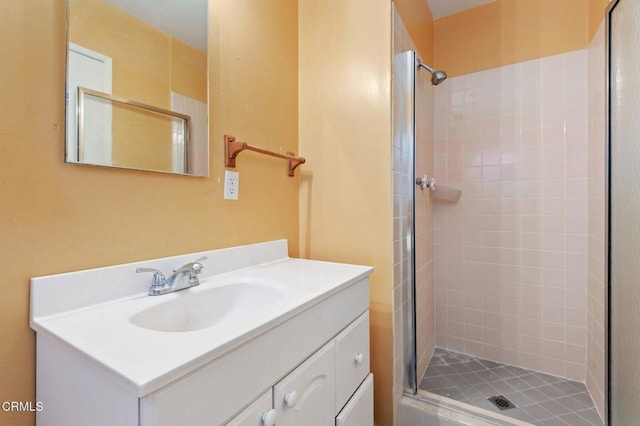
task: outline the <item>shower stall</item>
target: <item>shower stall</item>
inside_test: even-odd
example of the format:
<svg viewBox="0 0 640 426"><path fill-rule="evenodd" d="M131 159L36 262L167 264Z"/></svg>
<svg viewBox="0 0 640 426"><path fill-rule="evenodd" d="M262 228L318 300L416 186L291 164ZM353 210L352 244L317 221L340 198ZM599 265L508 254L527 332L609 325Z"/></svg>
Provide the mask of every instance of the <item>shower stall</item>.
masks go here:
<svg viewBox="0 0 640 426"><path fill-rule="evenodd" d="M637 361L640 290L637 285L640 236L636 222L640 214L637 192L640 157L638 146L640 85L635 77L640 56L640 4L630 0L612 0L602 25L587 49L449 78L420 61L398 15L394 12L394 227L395 395L411 396L409 406L420 407L422 420L440 415L466 422L488 424L630 425L640 423L640 375ZM402 418L401 409L399 425L410 424L421 417Z"/></svg>
<svg viewBox="0 0 640 426"><path fill-rule="evenodd" d="M399 266L402 279L404 390L452 410L468 411L490 423L506 424L516 420L538 424L603 424L586 385L588 330L587 248L588 228L586 159L566 160L567 150L587 150L587 141L579 131L587 127L587 111L578 102L557 108L548 128L526 107L537 108L536 101L543 102L543 75L547 72L563 75L570 65L586 70L587 51L572 53L546 65L545 60L452 78L435 88L436 72L426 73L413 50L396 55L396 87L396 111L405 115L405 141L397 148L399 158L414 158L403 163L409 168L395 171L405 192L397 194L398 211L396 229L404 228L405 236L398 242ZM568 125L575 134L568 143L553 132ZM587 74L583 72L575 90L585 89ZM443 200L438 194L454 192L463 195ZM423 121L433 115L433 128ZM433 110L429 112L429 97L433 97ZM515 112L502 113L516 104Z"/></svg>
<svg viewBox="0 0 640 426"><path fill-rule="evenodd" d="M640 419L636 402L640 381L632 356L637 340L639 291L630 285L637 274L639 240L631 217L640 214L639 199L628 192L637 187L637 112L637 81L631 81L640 49L630 39L640 15L640 6L629 0L617 0L608 8L609 26L602 25L588 48L449 78L420 59L398 15L394 10L393 146L395 389L396 401L420 406L425 417L447 414L448 418L481 424L592 425L637 423ZM607 189L606 116L605 63L611 59L611 186ZM613 332L608 331L609 302ZM400 411L399 425L409 424ZM607 204L606 190L611 192L611 208ZM611 219L611 233L607 228L607 214ZM610 390L614 401L607 407ZM611 339L611 364L607 359Z"/></svg>

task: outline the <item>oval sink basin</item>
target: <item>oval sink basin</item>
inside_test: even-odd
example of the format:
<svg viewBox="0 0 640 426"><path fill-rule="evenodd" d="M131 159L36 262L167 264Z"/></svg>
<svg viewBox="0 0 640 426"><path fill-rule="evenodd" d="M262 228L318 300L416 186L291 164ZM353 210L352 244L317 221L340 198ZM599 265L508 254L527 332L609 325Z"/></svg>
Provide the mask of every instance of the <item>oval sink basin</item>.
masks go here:
<svg viewBox="0 0 640 426"><path fill-rule="evenodd" d="M272 303L281 298L283 294L282 290L275 286L251 283L234 283L200 291L183 294L172 300L142 311L130 317L130 322L135 325L150 330L169 332L182 332L199 330L210 327L232 314L241 315L246 312L251 312L263 305Z"/></svg>

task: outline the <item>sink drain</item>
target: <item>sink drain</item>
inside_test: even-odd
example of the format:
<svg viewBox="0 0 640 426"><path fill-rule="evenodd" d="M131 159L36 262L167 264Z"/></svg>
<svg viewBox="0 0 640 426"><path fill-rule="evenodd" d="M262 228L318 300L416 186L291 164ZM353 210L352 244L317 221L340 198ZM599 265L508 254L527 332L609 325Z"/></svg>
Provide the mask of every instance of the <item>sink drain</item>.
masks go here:
<svg viewBox="0 0 640 426"><path fill-rule="evenodd" d="M505 397L502 395L498 395L500 396L496 396L489 398L488 399L488 400L501 410L506 410L514 408L517 408L515 404L514 404Z"/></svg>

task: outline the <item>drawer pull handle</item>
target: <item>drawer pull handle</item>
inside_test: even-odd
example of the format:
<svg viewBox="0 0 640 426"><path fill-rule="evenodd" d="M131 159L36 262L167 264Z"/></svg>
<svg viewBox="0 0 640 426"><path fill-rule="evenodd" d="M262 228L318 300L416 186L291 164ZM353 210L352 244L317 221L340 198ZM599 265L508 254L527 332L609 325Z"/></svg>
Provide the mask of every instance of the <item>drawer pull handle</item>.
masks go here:
<svg viewBox="0 0 640 426"><path fill-rule="evenodd" d="M364 354L362 353L358 353L354 355L354 360L355 364L359 365L363 363L364 361Z"/></svg>
<svg viewBox="0 0 640 426"><path fill-rule="evenodd" d="M270 410L266 411L262 414L261 420L262 418L262 424L265 426L274 426L276 421L276 412L275 408Z"/></svg>
<svg viewBox="0 0 640 426"><path fill-rule="evenodd" d="M292 409L295 405L297 401L297 392L295 391L291 391L293 392L286 393L284 397L284 401L287 407Z"/></svg>

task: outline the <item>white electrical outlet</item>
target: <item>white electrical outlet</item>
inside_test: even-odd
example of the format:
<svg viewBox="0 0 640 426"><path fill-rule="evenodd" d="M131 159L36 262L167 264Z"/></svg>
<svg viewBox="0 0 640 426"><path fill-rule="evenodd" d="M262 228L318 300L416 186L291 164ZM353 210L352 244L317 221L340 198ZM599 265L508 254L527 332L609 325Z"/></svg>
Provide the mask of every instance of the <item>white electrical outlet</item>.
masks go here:
<svg viewBox="0 0 640 426"><path fill-rule="evenodd" d="M235 172L227 170L225 170L224 191L224 199L231 200L238 200L239 186L239 172Z"/></svg>

